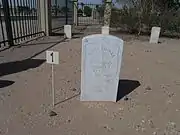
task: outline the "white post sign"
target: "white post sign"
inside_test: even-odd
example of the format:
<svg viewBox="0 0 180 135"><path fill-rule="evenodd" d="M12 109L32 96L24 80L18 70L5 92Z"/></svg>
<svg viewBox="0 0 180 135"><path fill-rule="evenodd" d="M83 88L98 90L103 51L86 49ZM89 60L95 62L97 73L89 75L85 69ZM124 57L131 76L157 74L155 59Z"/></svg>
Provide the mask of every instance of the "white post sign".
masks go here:
<svg viewBox="0 0 180 135"><path fill-rule="evenodd" d="M102 34L106 34L109 35L109 27L107 26L103 26L102 29Z"/></svg>
<svg viewBox="0 0 180 135"><path fill-rule="evenodd" d="M69 39L73 38L72 37L72 34L71 25L64 25L64 30L65 36Z"/></svg>
<svg viewBox="0 0 180 135"><path fill-rule="evenodd" d="M59 52L51 51L46 51L46 57L47 63L52 64L59 64Z"/></svg>
<svg viewBox="0 0 180 135"><path fill-rule="evenodd" d="M55 106L55 95L54 80L54 66L53 65L55 64L59 64L59 52L51 51L46 51L46 62L52 65L52 95L53 101L53 106Z"/></svg>

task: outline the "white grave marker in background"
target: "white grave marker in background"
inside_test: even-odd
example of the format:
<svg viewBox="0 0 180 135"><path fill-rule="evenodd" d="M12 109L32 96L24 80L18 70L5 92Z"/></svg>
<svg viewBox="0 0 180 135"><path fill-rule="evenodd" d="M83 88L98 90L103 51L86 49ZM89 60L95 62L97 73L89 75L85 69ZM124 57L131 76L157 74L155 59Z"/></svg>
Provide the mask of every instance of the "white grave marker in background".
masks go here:
<svg viewBox="0 0 180 135"><path fill-rule="evenodd" d="M55 95L54 80L54 66L53 65L55 64L59 64L59 52L51 51L46 51L46 62L52 65L52 95L53 102L53 106L55 106Z"/></svg>
<svg viewBox="0 0 180 135"><path fill-rule="evenodd" d="M160 32L161 28L159 27L152 27L150 41L150 43L158 43L159 39Z"/></svg>
<svg viewBox="0 0 180 135"><path fill-rule="evenodd" d="M112 101L116 102L117 96L119 79L121 64L123 49L123 40L120 39L114 36L108 35L97 34L95 35L88 36L83 38L82 43L82 47L81 78L81 101Z"/></svg>
<svg viewBox="0 0 180 135"><path fill-rule="evenodd" d="M102 29L102 34L106 34L109 35L109 27L107 26L103 26Z"/></svg>
<svg viewBox="0 0 180 135"><path fill-rule="evenodd" d="M67 38L71 39L72 37L71 25L64 25L64 33Z"/></svg>

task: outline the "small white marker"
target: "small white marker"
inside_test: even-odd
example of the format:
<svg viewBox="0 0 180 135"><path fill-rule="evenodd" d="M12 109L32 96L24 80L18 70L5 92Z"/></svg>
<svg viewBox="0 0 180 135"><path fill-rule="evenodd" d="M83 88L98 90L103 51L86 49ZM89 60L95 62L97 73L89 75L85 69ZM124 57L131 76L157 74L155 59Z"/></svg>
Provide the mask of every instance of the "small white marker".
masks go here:
<svg viewBox="0 0 180 135"><path fill-rule="evenodd" d="M51 51L46 51L46 61L47 63L53 65L51 66L52 72L52 92L53 104L53 108L55 105L55 95L54 80L54 64L59 64L59 52Z"/></svg>
<svg viewBox="0 0 180 135"><path fill-rule="evenodd" d="M67 38L70 39L72 38L72 34L71 25L64 25L64 33Z"/></svg>
<svg viewBox="0 0 180 135"><path fill-rule="evenodd" d="M100 33L107 35L109 35L109 27L107 26L103 26L102 28L102 32Z"/></svg>

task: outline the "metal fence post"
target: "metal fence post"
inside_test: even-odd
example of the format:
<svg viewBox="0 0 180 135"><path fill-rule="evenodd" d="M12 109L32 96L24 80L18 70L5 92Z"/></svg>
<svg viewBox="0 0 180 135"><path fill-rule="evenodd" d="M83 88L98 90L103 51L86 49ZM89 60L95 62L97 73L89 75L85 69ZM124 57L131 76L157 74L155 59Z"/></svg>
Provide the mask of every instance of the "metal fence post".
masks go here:
<svg viewBox="0 0 180 135"><path fill-rule="evenodd" d="M46 9L47 16L46 21L47 19L47 25L48 37L52 32L52 19L51 6L51 0L47 0L47 7L46 5L47 11Z"/></svg>
<svg viewBox="0 0 180 135"><path fill-rule="evenodd" d="M65 16L66 14L66 26L68 23L68 9L69 11L68 6L68 0L65 0L66 13Z"/></svg>
<svg viewBox="0 0 180 135"><path fill-rule="evenodd" d="M11 18L10 13L8 0L2 0L2 2L4 13L5 27L6 27L7 37L9 45L12 46L14 45L13 40L12 28L11 23Z"/></svg>
<svg viewBox="0 0 180 135"><path fill-rule="evenodd" d="M78 23L78 0L73 0L73 13L74 19L74 23L77 27Z"/></svg>
<svg viewBox="0 0 180 135"><path fill-rule="evenodd" d="M55 17L57 17L57 0L55 0Z"/></svg>
<svg viewBox="0 0 180 135"><path fill-rule="evenodd" d="M45 32L46 36L49 36L52 30L51 26L52 28L51 22L52 24L51 15L51 0L38 0L39 4L38 8L39 7L38 11L39 9L40 19L39 17L40 21L41 30Z"/></svg>

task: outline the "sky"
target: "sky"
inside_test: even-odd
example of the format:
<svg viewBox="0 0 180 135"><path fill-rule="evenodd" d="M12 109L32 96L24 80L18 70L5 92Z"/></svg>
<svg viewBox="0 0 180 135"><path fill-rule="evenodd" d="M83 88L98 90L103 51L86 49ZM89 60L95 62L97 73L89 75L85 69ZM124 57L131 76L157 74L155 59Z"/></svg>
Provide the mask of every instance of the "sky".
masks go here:
<svg viewBox="0 0 180 135"><path fill-rule="evenodd" d="M16 1L21 1L23 5L24 1L25 1L29 3L31 3L31 7L32 7L36 6L36 2L39 0L7 0L10 2L11 1L12 2L12 6L15 5L13 4L18 2ZM79 3L83 2L84 4L88 3L86 4L101 4L102 2L102 0L78 0ZM61 7L65 6L65 1L67 0L51 0L53 6L54 4L55 6L55 1L57 1L57 4ZM112 0L115 5L117 8L122 6L124 4L115 4L116 2L115 1L117 0ZM126 0L121 0L121 3L125 3ZM68 7L72 5L70 4L68 4ZM0 0L0 3L2 3L2 0ZM69 0L67 1L71 1L73 0Z"/></svg>
<svg viewBox="0 0 180 135"><path fill-rule="evenodd" d="M102 2L102 0L78 0L78 2L82 3L80 2L86 3L97 4L101 4ZM61 5L65 4L65 0L57 0L57 3L61 4L59 3L63 4ZM52 0L52 3L55 3L56 0ZM113 0L113 4L115 1L117 0ZM67 1L71 1L73 0L69 0ZM124 1L126 0L121 0Z"/></svg>
<svg viewBox="0 0 180 135"><path fill-rule="evenodd" d="M88 3L97 4L103 3L102 2L102 0L78 0L78 2ZM61 4L59 3L64 4L65 4L65 0L57 0L57 3ZM52 3L55 3L56 0L52 0ZM72 0L67 0L70 1Z"/></svg>
<svg viewBox="0 0 180 135"><path fill-rule="evenodd" d="M77 0L80 2L87 3L98 4L102 3L102 0Z"/></svg>
<svg viewBox="0 0 180 135"><path fill-rule="evenodd" d="M79 3L83 2L84 4L88 3L86 4L101 4L102 2L102 0L78 0ZM122 6L123 4L122 3L125 3L126 0L121 0L121 3L122 4L117 4L116 0L112 0L116 7L118 8ZM57 0L58 5L60 5L60 7L64 6L65 4L65 0ZM52 0L52 1L53 6L56 0ZM69 0L67 1L71 1L73 0Z"/></svg>
<svg viewBox="0 0 180 135"><path fill-rule="evenodd" d="M88 3L97 4L101 4L102 2L102 0L78 0L78 2ZM114 5L118 8L119 6L120 8L122 4L123 6L123 3L126 3L126 0L121 0L121 4L117 3L116 0L112 0L113 4L116 4Z"/></svg>
<svg viewBox="0 0 180 135"><path fill-rule="evenodd" d="M78 2L88 3L95 4L101 4L102 2L102 0L78 0ZM118 7L123 7L121 6L125 4L127 0L121 0L121 2L117 3L116 0L112 0L112 1L115 6L115 7L120 8Z"/></svg>

